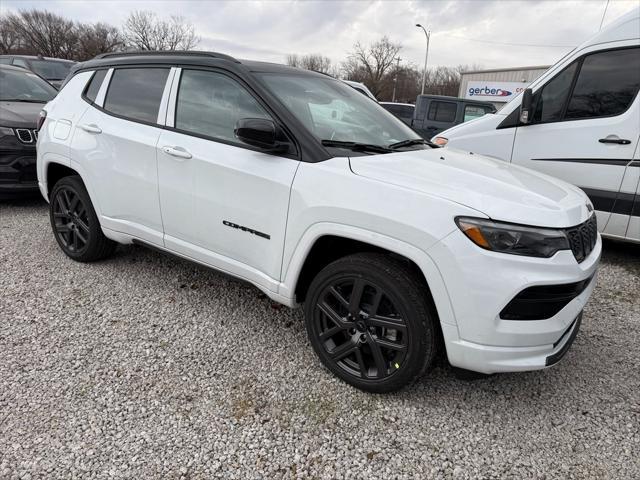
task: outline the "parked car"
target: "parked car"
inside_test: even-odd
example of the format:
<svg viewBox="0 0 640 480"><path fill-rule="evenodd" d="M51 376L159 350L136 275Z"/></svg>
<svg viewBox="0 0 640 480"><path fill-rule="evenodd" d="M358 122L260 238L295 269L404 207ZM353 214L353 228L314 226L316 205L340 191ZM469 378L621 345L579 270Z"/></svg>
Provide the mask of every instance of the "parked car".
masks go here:
<svg viewBox="0 0 640 480"><path fill-rule="evenodd" d="M377 99L369 89L363 83L354 81L347 80L343 80L344 82L353 88L357 91L371 99L377 102L378 101Z"/></svg>
<svg viewBox="0 0 640 480"><path fill-rule="evenodd" d="M76 62L68 60L40 56L20 55L0 55L0 64L12 65L30 70L46 80L59 89L71 68Z"/></svg>
<svg viewBox="0 0 640 480"><path fill-rule="evenodd" d="M386 102L380 102L381 106L393 114L407 125L411 126L414 114L415 105L406 103Z"/></svg>
<svg viewBox="0 0 640 480"><path fill-rule="evenodd" d="M36 170L36 142L37 134L36 130L40 112L44 104L53 98L57 92L52 86L38 76L21 68L4 65L0 65L0 199L26 194L38 194L38 188Z"/></svg>
<svg viewBox="0 0 640 480"><path fill-rule="evenodd" d="M503 107L497 115L488 116L471 123L455 127L435 136L434 141L439 144L489 155L519 165L525 166L571 182L583 189L594 204L602 233L609 237L640 242L640 99L638 93L640 86L640 8L618 20L575 49L531 84L530 88ZM526 99L526 118L522 118L522 99Z"/></svg>
<svg viewBox="0 0 640 480"><path fill-rule="evenodd" d="M413 129L421 135L424 139L429 139L438 133L453 126L482 116L489 113L495 113L496 109L494 105L489 102L446 96L432 95L418 95L416 102L412 124Z"/></svg>
<svg viewBox="0 0 640 480"><path fill-rule="evenodd" d="M88 262L112 255L118 242L146 245L225 272L254 284L273 300L292 307L304 302L306 330L313 348L327 368L343 380L364 390L379 392L395 390L417 378L432 364L438 345L442 343L452 366L484 373L541 369L559 362L577 335L583 308L594 287L601 246L589 200L579 189L562 181L493 159L433 147L375 102L330 76L273 64L240 60L219 53L161 52L154 54L109 54L77 66L55 100L48 104L38 143L38 177L42 194L49 201L52 232L62 251L73 260ZM334 106L342 115L326 114Z"/></svg>

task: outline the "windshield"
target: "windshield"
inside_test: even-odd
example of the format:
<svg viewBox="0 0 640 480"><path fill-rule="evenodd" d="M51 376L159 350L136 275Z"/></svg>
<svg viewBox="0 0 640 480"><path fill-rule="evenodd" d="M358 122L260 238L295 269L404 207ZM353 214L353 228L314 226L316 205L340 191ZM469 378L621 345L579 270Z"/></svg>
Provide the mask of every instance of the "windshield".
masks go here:
<svg viewBox="0 0 640 480"><path fill-rule="evenodd" d="M282 74L263 73L261 77L266 85L313 134L327 146L330 142L345 142L371 145L387 148L392 145L410 140L421 141L421 137L377 103L357 91L347 84L329 77L324 78L310 75Z"/></svg>
<svg viewBox="0 0 640 480"><path fill-rule="evenodd" d="M43 60L30 60L31 69L40 76L48 80L64 80L74 63Z"/></svg>
<svg viewBox="0 0 640 480"><path fill-rule="evenodd" d="M16 71L2 68L0 71L0 101L28 101L45 103L54 98L57 92L53 87L36 75L27 71Z"/></svg>

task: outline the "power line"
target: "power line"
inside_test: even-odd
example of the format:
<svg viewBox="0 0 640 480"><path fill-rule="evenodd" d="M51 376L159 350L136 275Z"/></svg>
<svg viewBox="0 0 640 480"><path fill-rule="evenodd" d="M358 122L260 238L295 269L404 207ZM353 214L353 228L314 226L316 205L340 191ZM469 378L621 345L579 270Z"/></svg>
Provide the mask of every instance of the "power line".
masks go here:
<svg viewBox="0 0 640 480"><path fill-rule="evenodd" d="M607 0L603 14L600 25L599 30L599 32L602 28L603 24L605 18L609 3L609 0Z"/></svg>
<svg viewBox="0 0 640 480"><path fill-rule="evenodd" d="M574 48L576 45L569 45L547 44L530 44L518 43L500 42L488 40L478 39L471 38L453 35L442 34L440 35L436 34L434 35L442 36L450 38L462 39L463 40L483 43L499 45L508 46L526 47L547 48Z"/></svg>

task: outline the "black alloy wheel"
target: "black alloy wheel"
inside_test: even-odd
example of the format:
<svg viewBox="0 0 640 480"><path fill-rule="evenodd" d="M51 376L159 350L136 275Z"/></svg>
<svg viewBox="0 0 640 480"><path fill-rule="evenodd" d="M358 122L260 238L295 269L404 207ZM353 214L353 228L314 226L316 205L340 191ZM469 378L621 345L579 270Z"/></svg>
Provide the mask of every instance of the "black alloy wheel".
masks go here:
<svg viewBox="0 0 640 480"><path fill-rule="evenodd" d="M88 192L79 176L69 176L59 180L52 189L50 196L50 220L54 235L60 247L66 255L76 261L85 262L95 261L106 257L112 254L116 247L116 243L106 237L103 233L97 216L90 199Z"/></svg>
<svg viewBox="0 0 640 480"><path fill-rule="evenodd" d="M57 190L52 206L54 224L53 227L64 249L69 251L70 253L79 254L86 249L90 235L88 215L86 207L76 192L69 187L64 186Z"/></svg>
<svg viewBox="0 0 640 480"><path fill-rule="evenodd" d="M324 364L339 377L357 387L368 391L381 392L396 390L414 380L431 364L435 351L435 331L432 319L434 315L426 291L426 287L406 265L395 259L379 254L358 254L338 260L323 269L310 286L305 309L307 329L311 343Z"/></svg>
<svg viewBox="0 0 640 480"><path fill-rule="evenodd" d="M347 276L333 281L324 287L316 304L314 315L314 323L315 331L331 359L347 373L365 379L383 379L393 374L403 364L408 346L407 328L400 312L383 288L360 277L351 277Z"/></svg>

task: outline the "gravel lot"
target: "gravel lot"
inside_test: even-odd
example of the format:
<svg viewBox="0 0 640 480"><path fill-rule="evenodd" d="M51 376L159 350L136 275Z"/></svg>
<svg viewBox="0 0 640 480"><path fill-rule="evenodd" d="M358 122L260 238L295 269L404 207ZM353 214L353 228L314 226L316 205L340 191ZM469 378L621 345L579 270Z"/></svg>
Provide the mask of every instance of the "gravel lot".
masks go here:
<svg viewBox="0 0 640 480"><path fill-rule="evenodd" d="M305 337L301 311L275 307L257 289L191 264L138 247L121 247L113 259L92 265L73 263L60 252L50 231L46 204L33 200L0 204L0 478L351 478L640 478L640 247L607 242L597 288L585 312L582 329L569 353L557 367L541 372L499 375L468 383L455 378L449 367L442 365L411 388L395 395L366 395L338 381L321 367Z"/></svg>

